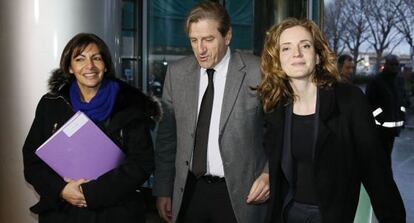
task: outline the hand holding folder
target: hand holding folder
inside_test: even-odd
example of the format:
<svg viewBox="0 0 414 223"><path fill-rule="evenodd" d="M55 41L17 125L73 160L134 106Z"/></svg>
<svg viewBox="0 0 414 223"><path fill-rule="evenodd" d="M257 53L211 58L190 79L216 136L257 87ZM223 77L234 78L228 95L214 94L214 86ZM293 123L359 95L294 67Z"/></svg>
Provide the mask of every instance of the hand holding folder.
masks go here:
<svg viewBox="0 0 414 223"><path fill-rule="evenodd" d="M45 162L57 173L63 178L67 177L74 180L81 179L85 179L92 180L113 169L120 165L125 158L125 156L118 146L83 113L79 111L70 119L54 134L36 150L36 154Z"/></svg>

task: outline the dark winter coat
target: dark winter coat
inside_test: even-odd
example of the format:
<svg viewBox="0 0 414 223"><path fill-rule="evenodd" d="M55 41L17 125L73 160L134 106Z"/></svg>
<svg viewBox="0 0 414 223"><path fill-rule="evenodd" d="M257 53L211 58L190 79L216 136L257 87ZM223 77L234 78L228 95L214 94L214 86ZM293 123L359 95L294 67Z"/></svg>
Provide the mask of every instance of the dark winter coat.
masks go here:
<svg viewBox="0 0 414 223"><path fill-rule="evenodd" d="M392 132L393 136L398 136L399 132L401 128L404 124L405 116L405 112L406 106L404 102L404 95L403 87L398 81L399 77L395 75L382 72L374 77L374 78L367 86L366 93L369 102L371 106L371 110L376 121L377 127L382 130L383 129L390 130L387 132Z"/></svg>
<svg viewBox="0 0 414 223"><path fill-rule="evenodd" d="M156 118L160 116L160 110L158 104L139 91L123 82L116 80L120 87L113 110L109 118L97 124L123 151L126 155L126 159L123 164L96 179L82 185L83 192L88 206L87 208L78 208L64 201L59 195L66 185L65 181L46 164L35 155L35 150L44 142L74 114L69 100L69 82L56 71L49 81L50 92L41 98L36 110L36 115L23 147L24 169L24 175L26 179L40 196L40 201L32 207L31 211L39 215L39 222L94 222L98 223L107 222L141 222L144 218L144 206L142 196L137 190L148 178L154 169L153 148L150 132Z"/></svg>
<svg viewBox="0 0 414 223"><path fill-rule="evenodd" d="M405 223L405 212L401 197L392 176L391 169L386 160L386 154L379 140L366 98L360 90L348 84L338 84L331 88L319 90L319 113L317 117L318 132L316 137L315 156L313 164L314 172L314 179L318 203L324 223L353 223L359 197L360 187L362 182L369 195L375 214L381 223ZM270 194L267 222L275 222L280 223L284 201L290 189L287 177L292 169L292 163L286 163L286 159L282 159L287 154L283 154L285 137L284 129L285 123L285 112L286 106L279 104L275 110L265 115L267 129L265 135L265 147L269 152Z"/></svg>

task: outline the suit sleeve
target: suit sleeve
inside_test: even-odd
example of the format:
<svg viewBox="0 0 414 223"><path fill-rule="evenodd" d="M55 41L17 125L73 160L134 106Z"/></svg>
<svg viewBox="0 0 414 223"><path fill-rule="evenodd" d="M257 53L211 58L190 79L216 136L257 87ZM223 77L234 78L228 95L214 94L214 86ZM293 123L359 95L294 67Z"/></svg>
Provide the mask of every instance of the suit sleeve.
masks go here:
<svg viewBox="0 0 414 223"><path fill-rule="evenodd" d="M40 195L40 203L32 208L32 212L38 213L50 209L57 209L62 202L60 194L66 184L66 182L41 160L35 153L36 149L43 143L44 143L52 133L52 128L50 131L50 135L45 135L49 130L47 129L44 116L47 115L45 109L45 99L41 99L37 107L35 117L28 134L23 147L23 153L24 175L26 181L32 185L37 193Z"/></svg>
<svg viewBox="0 0 414 223"><path fill-rule="evenodd" d="M171 197L173 192L173 187L175 175L175 161L177 141L175 113L174 114L173 102L171 72L171 68L169 65L164 84L162 100L163 117L159 124L156 140L155 153L155 163L156 167L154 175L154 180L153 195L158 196Z"/></svg>
<svg viewBox="0 0 414 223"><path fill-rule="evenodd" d="M358 90L353 93L353 99L354 103L352 107L352 130L356 148L357 156L362 182L368 193L376 216L381 223L401 223L405 222L405 211L403 203L397 187L394 181L391 168L386 158L385 149L382 149L379 137L376 130L374 120L370 112L367 100L361 91Z"/></svg>
<svg viewBox="0 0 414 223"><path fill-rule="evenodd" d="M98 178L82 185L83 190L87 204L89 209L94 209L112 206L119 204L121 204L135 194L135 191L148 179L154 168L153 151L152 141L150 131L150 121L145 118L138 118L133 120L125 127L123 132L127 149L126 155L126 159L121 165Z"/></svg>

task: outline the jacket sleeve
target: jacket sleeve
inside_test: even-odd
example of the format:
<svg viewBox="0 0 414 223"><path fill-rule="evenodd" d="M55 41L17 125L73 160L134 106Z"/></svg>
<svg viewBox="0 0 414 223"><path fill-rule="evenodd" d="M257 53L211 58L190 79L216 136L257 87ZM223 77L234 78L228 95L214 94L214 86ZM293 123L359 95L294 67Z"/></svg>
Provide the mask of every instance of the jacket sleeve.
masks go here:
<svg viewBox="0 0 414 223"><path fill-rule="evenodd" d="M173 105L171 77L171 69L169 65L165 79L162 99L163 117L159 124L156 140L155 153L155 163L156 167L154 175L154 180L153 195L158 196L171 197L173 192L173 187L175 175L175 162L177 141L176 128L176 123Z"/></svg>
<svg viewBox="0 0 414 223"><path fill-rule="evenodd" d="M137 189L148 179L154 168L153 153L153 148L149 124L150 120L142 119L140 118L130 122L125 128L123 132L127 149L125 161L118 167L110 171L96 179L82 185L82 189L89 209L95 209L119 205L130 199L134 196Z"/></svg>
<svg viewBox="0 0 414 223"><path fill-rule="evenodd" d="M374 120L370 112L367 100L360 90L353 92L352 119L352 129L362 182L368 193L376 216L381 223L401 223L405 222L405 209L398 189L394 181L390 164L387 162L385 149L383 149L375 126Z"/></svg>
<svg viewBox="0 0 414 223"><path fill-rule="evenodd" d="M368 103L371 113L380 107L380 105L377 100L381 100L378 95L377 91L379 90L377 85L378 85L377 81L374 79L367 85L366 90L366 96L368 100Z"/></svg>
<svg viewBox="0 0 414 223"><path fill-rule="evenodd" d="M45 109L45 100L42 98L37 107L35 117L23 147L23 154L24 174L26 181L32 185L37 193L40 195L40 203L31 210L37 213L45 210L58 208L59 204L62 204L60 194L66 184L66 182L41 160L35 153L36 149L52 134L52 128L49 135L44 134L50 129L47 129L45 116L47 115Z"/></svg>

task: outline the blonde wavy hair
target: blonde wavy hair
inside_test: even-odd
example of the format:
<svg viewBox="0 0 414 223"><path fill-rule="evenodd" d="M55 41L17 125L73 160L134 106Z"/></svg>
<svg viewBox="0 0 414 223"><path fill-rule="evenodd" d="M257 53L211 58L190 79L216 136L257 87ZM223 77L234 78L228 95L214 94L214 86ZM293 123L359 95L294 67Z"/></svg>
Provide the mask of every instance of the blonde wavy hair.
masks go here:
<svg viewBox="0 0 414 223"><path fill-rule="evenodd" d="M295 96L289 82L289 78L282 69L280 61L280 36L284 30L297 26L303 27L310 32L314 42L315 51L319 56L320 61L315 68L315 73L313 76L313 81L317 86L319 88L331 87L333 83L340 81L340 76L336 64L336 54L329 48L325 37L317 25L313 22L307 19L288 18L277 25L275 25L268 30L263 51L262 50L261 63L262 79L261 83L257 88L258 93L261 98L263 105L264 112L270 112L279 102L290 103L295 100Z"/></svg>

